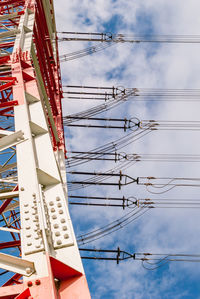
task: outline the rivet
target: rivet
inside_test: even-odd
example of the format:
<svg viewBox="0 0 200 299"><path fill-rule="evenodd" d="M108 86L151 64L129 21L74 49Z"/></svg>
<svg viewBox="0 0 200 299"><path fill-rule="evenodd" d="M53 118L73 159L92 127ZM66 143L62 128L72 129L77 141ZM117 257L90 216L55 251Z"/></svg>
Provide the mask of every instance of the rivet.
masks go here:
<svg viewBox="0 0 200 299"><path fill-rule="evenodd" d="M56 231L58 232L55 232L56 237L57 236L60 236L60 232Z"/></svg>
<svg viewBox="0 0 200 299"><path fill-rule="evenodd" d="M30 228L30 226L27 226L26 229L29 230Z"/></svg>
<svg viewBox="0 0 200 299"><path fill-rule="evenodd" d="M41 247L41 245L37 245L34 247L39 248Z"/></svg>
<svg viewBox="0 0 200 299"><path fill-rule="evenodd" d="M67 230L67 226L63 226L62 228L64 232L65 231Z"/></svg>
<svg viewBox="0 0 200 299"><path fill-rule="evenodd" d="M31 269L30 268L26 268L26 273L29 274L31 273ZM31 281L28 281L27 284L28 287L31 287L33 285Z"/></svg>
<svg viewBox="0 0 200 299"><path fill-rule="evenodd" d="M33 244L31 243L27 243L27 246L31 246Z"/></svg>
<svg viewBox="0 0 200 299"><path fill-rule="evenodd" d="M38 215L37 216L36 214L35 219L38 219Z"/></svg>
<svg viewBox="0 0 200 299"><path fill-rule="evenodd" d="M33 198L36 198L36 194L34 193L32 194Z"/></svg>
<svg viewBox="0 0 200 299"><path fill-rule="evenodd" d="M63 204L59 203L57 205L59 208L63 206L61 205Z"/></svg>
<svg viewBox="0 0 200 299"><path fill-rule="evenodd" d="M41 282L38 278L35 282L36 285L40 285L41 283Z"/></svg>
<svg viewBox="0 0 200 299"><path fill-rule="evenodd" d="M25 214L29 213L29 211L27 210L25 210Z"/></svg>
<svg viewBox="0 0 200 299"><path fill-rule="evenodd" d="M66 221L63 217L61 220L61 223L65 223Z"/></svg>
<svg viewBox="0 0 200 299"><path fill-rule="evenodd" d="M35 240L38 240L39 239L38 235L36 238L35 236Z"/></svg>
<svg viewBox="0 0 200 299"><path fill-rule="evenodd" d="M57 245L61 245L62 243L62 241L61 240L57 240L56 244L57 242Z"/></svg>
<svg viewBox="0 0 200 299"><path fill-rule="evenodd" d="M31 234L25 236L28 238L32 237L31 236Z"/></svg>
<svg viewBox="0 0 200 299"><path fill-rule="evenodd" d="M31 218L27 217L26 216L25 220L29 220Z"/></svg>
<svg viewBox="0 0 200 299"><path fill-rule="evenodd" d="M59 210L59 214L63 214L63 210Z"/></svg>
<svg viewBox="0 0 200 299"><path fill-rule="evenodd" d="M64 234L64 238L66 239L70 237L69 236L68 234Z"/></svg>
<svg viewBox="0 0 200 299"><path fill-rule="evenodd" d="M50 206L53 206L54 204L53 200L52 202L51 200L49 203Z"/></svg>
<svg viewBox="0 0 200 299"><path fill-rule="evenodd" d="M60 201L60 198L58 197L56 197L56 201Z"/></svg>
<svg viewBox="0 0 200 299"><path fill-rule="evenodd" d="M51 208L51 212L55 212L55 209L53 208Z"/></svg>
<svg viewBox="0 0 200 299"><path fill-rule="evenodd" d="M24 188L22 187L19 189L22 191L24 191Z"/></svg>
<svg viewBox="0 0 200 299"><path fill-rule="evenodd" d="M56 215L52 215L53 220L54 219L57 219L57 216Z"/></svg>
<svg viewBox="0 0 200 299"><path fill-rule="evenodd" d="M54 228L56 229L60 226L58 224L54 224Z"/></svg>
<svg viewBox="0 0 200 299"><path fill-rule="evenodd" d="M25 205L24 203L24 207L28 207L28 206L27 202Z"/></svg>

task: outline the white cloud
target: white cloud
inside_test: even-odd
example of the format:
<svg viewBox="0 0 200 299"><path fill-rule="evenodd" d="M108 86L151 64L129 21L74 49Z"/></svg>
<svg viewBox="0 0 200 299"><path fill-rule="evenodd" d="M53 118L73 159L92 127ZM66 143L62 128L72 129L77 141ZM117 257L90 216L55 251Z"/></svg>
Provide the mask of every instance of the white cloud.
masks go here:
<svg viewBox="0 0 200 299"><path fill-rule="evenodd" d="M140 43L135 45L122 44L114 46L96 54L62 64L62 77L65 84L105 86L120 85L127 87L174 88L199 88L200 81L199 77L200 65L198 60L200 45L164 45L154 46ZM196 0L187 1L175 0L171 2L164 0L133 1L129 0L105 1L101 0L91 1L61 1L55 1L58 31L84 31L88 32L109 30L105 25L109 23L114 15L117 22L117 27L120 33L141 33L149 28L158 34L199 34L200 23L199 14L200 3ZM154 273L150 274L143 270L140 263L132 261L116 266L110 263L92 264L95 269L95 281L90 272L90 265L86 267L91 283L93 298L105 298L109 293L109 298L132 298L136 299L157 298L191 298L190 289L185 288L180 293L181 279L191 276L190 283L196 283L199 270L199 266L190 264L171 264L169 268L159 272L160 277ZM119 245L123 249L158 252L198 252L199 246L198 210L160 209L154 209L122 230L94 243L96 247L107 248L115 248ZM174 132L162 131L152 133L127 148L126 151L140 153L167 153L198 154L200 149L199 132ZM130 101L129 105L123 105L107 113L108 116L136 116L142 119L177 120L199 120L200 103L159 103L150 105L144 102L140 103ZM141 162L126 172L134 177L151 175L166 176L199 177L199 163L188 163L184 164ZM83 190L86 195L129 196L159 198L199 198L199 188L176 188L163 195L151 195L142 187L131 185L118 193L117 188L90 187ZM106 143L108 139L115 140L124 133L84 129L71 129L66 141L67 149L88 150ZM124 212L119 209L105 208L100 209L83 207L72 210L74 223L78 230L82 232L86 223L92 223L90 231L123 216ZM83 110L96 104L82 101L71 102L63 98L64 115ZM84 48L84 43L74 43L60 43L60 54L69 53ZM94 171L93 163L88 163L81 169ZM106 169L113 167L109 164L98 167Z"/></svg>

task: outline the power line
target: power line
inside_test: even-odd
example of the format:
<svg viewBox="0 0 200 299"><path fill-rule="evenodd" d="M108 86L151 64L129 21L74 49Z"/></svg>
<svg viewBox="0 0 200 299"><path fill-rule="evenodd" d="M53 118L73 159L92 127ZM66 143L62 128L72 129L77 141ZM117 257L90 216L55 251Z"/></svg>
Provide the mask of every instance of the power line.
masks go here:
<svg viewBox="0 0 200 299"><path fill-rule="evenodd" d="M89 232L82 234L77 237L77 241L79 245L83 245L95 241L121 229L136 220L147 212L151 210L144 207L136 208L134 208L129 212L125 215L114 221L99 228Z"/></svg>
<svg viewBox="0 0 200 299"><path fill-rule="evenodd" d="M75 32L71 32L61 31L63 32L58 32L59 34L63 34L63 37L59 37L58 40L61 41L79 41L109 43L138 43L143 42L164 43L200 43L200 35L158 35L142 34L144 35L138 34L125 34L105 33L101 33Z"/></svg>
<svg viewBox="0 0 200 299"><path fill-rule="evenodd" d="M144 207L152 209L150 208L200 208L200 199L179 199L169 198L165 199L161 198L152 198L154 199L148 198L136 198L135 196L131 196L126 198L125 196L121 197L101 197L89 196L69 195L69 204L72 205L90 206L101 207L122 207L123 209L127 208Z"/></svg>
<svg viewBox="0 0 200 299"><path fill-rule="evenodd" d="M68 126L69 127L74 127L97 128L121 129L125 131L130 130L135 131L139 129L160 130L184 130L199 131L200 129L200 121L187 121L155 120L140 120L136 117L133 117L129 119L125 118L105 118L74 116L66 116L62 119L64 120L64 125ZM92 122L94 122L94 124L83 124L85 123L79 124L80 123L73 124L72 125L71 120L77 122L82 120L88 120ZM97 124L102 122L106 122L111 124L112 125L107 125ZM122 125L117 125L119 126L112 124L113 123L122 123Z"/></svg>
<svg viewBox="0 0 200 299"><path fill-rule="evenodd" d="M83 248L79 248L80 251L85 253L88 254L84 256L80 256L84 259L97 260L116 261L118 265L120 261L130 260L128 259L142 261L142 265L148 270L154 270L165 265L166 263L173 262L200 262L200 255L198 254L193 254L171 253L146 253L148 252L142 253L138 252L130 253L126 251L120 250L119 246L116 250L103 249Z"/></svg>
<svg viewBox="0 0 200 299"><path fill-rule="evenodd" d="M68 167L79 166L95 159L101 158L104 154L106 152L110 152L122 149L123 148L136 141L150 133L151 132L148 128L142 130L138 132L131 132L126 134L126 136L121 137L118 139L98 147L92 150L93 154L78 154L72 158L68 158L66 161ZM79 160L83 157L82 161Z"/></svg>
<svg viewBox="0 0 200 299"><path fill-rule="evenodd" d="M140 88L136 87L130 88L126 88L122 86L104 87L91 86L63 85L64 88L68 88L62 93L66 94L68 99L73 100L88 100L107 101L112 98L115 98L120 96L127 95L134 101L176 101L189 101L187 102L196 101L200 101L200 89L174 89L152 88Z"/></svg>
<svg viewBox="0 0 200 299"><path fill-rule="evenodd" d="M72 163L69 161L78 160L84 160L89 158L84 156L87 155L91 155L91 159L89 160L105 161L122 162L124 161L149 162L200 162L200 155L190 154L144 154L134 153L132 154L124 152L106 152L104 153L88 151L87 152L79 151L68 151L67 161L67 165L68 164ZM102 155L99 157L94 157L93 159L93 155ZM77 156L81 154L82 156Z"/></svg>
<svg viewBox="0 0 200 299"><path fill-rule="evenodd" d="M64 118L65 125L72 123L78 118L82 117L84 118L93 116L110 110L130 100L139 101L182 101L190 103L192 101L200 101L200 90L196 89L155 89L135 88L113 87L103 87L81 86L65 86L72 88L72 91L63 92L69 95L74 95L72 96L68 96L69 99L88 99L103 100L105 103L97 105L93 107L80 112L69 115ZM93 91L91 92L84 92L85 88ZM73 91L74 88L77 91ZM104 92L101 91L104 90ZM99 96L96 95L99 94ZM104 94L104 96L101 95Z"/></svg>
<svg viewBox="0 0 200 299"><path fill-rule="evenodd" d="M58 40L60 42L68 41L66 42L74 41L89 42L93 42L97 43L93 46L90 46L84 49L62 55L59 58L61 62L69 61L80 58L85 56L90 55L103 50L115 44L122 43L131 43L135 44L142 43L168 43L173 44L171 43L182 44L196 44L200 43L200 35L127 35L123 34L103 33L94 33L72 32L58 32L64 35L63 37L59 37Z"/></svg>
<svg viewBox="0 0 200 299"><path fill-rule="evenodd" d="M86 185L113 186L118 186L119 190L124 186L132 184L142 185L147 187L151 187L157 189L165 189L160 193L166 192L176 187L200 187L200 178L168 177L155 177L151 176L147 177L138 177L134 178L130 175L124 174L120 171L119 173L110 172L92 172L74 171L70 171L69 174L78 175L89 176L93 176L88 179L80 181L69 181L69 184L77 184L82 186ZM114 178L116 179L108 182L104 182L106 177ZM98 177L103 177L103 181L98 181ZM147 191L152 192L148 188Z"/></svg>

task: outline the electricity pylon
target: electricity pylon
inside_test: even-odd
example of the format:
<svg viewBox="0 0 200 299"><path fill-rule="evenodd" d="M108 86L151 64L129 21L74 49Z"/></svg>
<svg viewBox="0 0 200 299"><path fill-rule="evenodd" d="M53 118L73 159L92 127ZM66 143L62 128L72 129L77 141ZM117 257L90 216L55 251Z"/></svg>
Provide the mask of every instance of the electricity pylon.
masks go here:
<svg viewBox="0 0 200 299"><path fill-rule="evenodd" d="M4 253L0 252L0 266L6 279L0 289L0 298L90 298L89 292L67 205L66 201L67 197L65 165L65 150L61 102L62 92L55 22L53 4L53 0L0 0L0 142L0 175L0 215L0 233L1 238L0 249L5 249Z"/></svg>

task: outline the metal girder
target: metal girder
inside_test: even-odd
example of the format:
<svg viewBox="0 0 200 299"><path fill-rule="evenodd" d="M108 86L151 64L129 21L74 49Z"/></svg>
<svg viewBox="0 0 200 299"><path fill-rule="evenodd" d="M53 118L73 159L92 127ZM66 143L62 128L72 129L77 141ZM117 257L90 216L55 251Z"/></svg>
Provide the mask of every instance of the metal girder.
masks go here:
<svg viewBox="0 0 200 299"><path fill-rule="evenodd" d="M5 117L12 117L15 132L0 130L0 152L12 146L11 157L7 157L7 151L3 152L6 156L6 161L0 169L1 176L0 184L9 183L11 187L16 186L11 193L9 189L5 189L0 196L1 203L0 208L1 220L4 224L0 229L3 235L9 232L14 241L0 243L0 248L6 248L17 247L20 251L21 258L0 253L0 268L19 273L5 284L6 288L22 275L24 276L23 288L15 288L19 298L25 296L22 292L27 284L27 277L31 276L32 281L38 279L45 281L44 286L39 286L39 297L43 298L44 293L49 298L57 298L58 293L62 299L64 293L69 294L75 292L69 286L68 282L76 277L76 283L79 287L78 293L84 294L86 298L90 298L82 264L71 221L66 200L65 150L61 100L62 92L53 6L52 0L30 0L20 1L10 0L8 1L0 1L0 20L3 29L0 35L0 49L1 53L0 62L0 116ZM54 277L63 281L62 290L56 290ZM16 161L11 161L12 157L13 145L16 149ZM29 293L34 297L34 287ZM3 18L5 12L10 19ZM9 295L9 288L4 292ZM13 46L12 56L9 54ZM0 288L0 298L3 293ZM67 293L62 291L68 289Z"/></svg>
<svg viewBox="0 0 200 299"><path fill-rule="evenodd" d="M0 15L0 22L8 19L12 19L18 17L20 17L20 14L17 12L15 12L15 13L3 15Z"/></svg>
<svg viewBox="0 0 200 299"><path fill-rule="evenodd" d="M2 253L0 253L0 268L13 272L15 272L28 277L34 273L35 272L34 263L26 260L9 255Z"/></svg>
<svg viewBox="0 0 200 299"><path fill-rule="evenodd" d="M2 227L0 227L0 231L10 232L14 233L18 233L19 235L20 231L19 230L10 228ZM5 209L5 211L9 210L10 209ZM20 246L20 244L16 245L19 246Z"/></svg>
<svg viewBox="0 0 200 299"><path fill-rule="evenodd" d="M24 141L24 134L21 130L17 132L11 132L11 135L9 132L7 136L0 138L0 151L2 151L19 143L23 141Z"/></svg>
<svg viewBox="0 0 200 299"><path fill-rule="evenodd" d="M6 192L0 193L0 200L5 199L14 198L19 196L19 191L15 191L11 192Z"/></svg>
<svg viewBox="0 0 200 299"><path fill-rule="evenodd" d="M0 38L7 37L9 37L17 35L19 32L20 34L20 30L19 29L15 29L13 30L9 30L6 32L0 32Z"/></svg>

